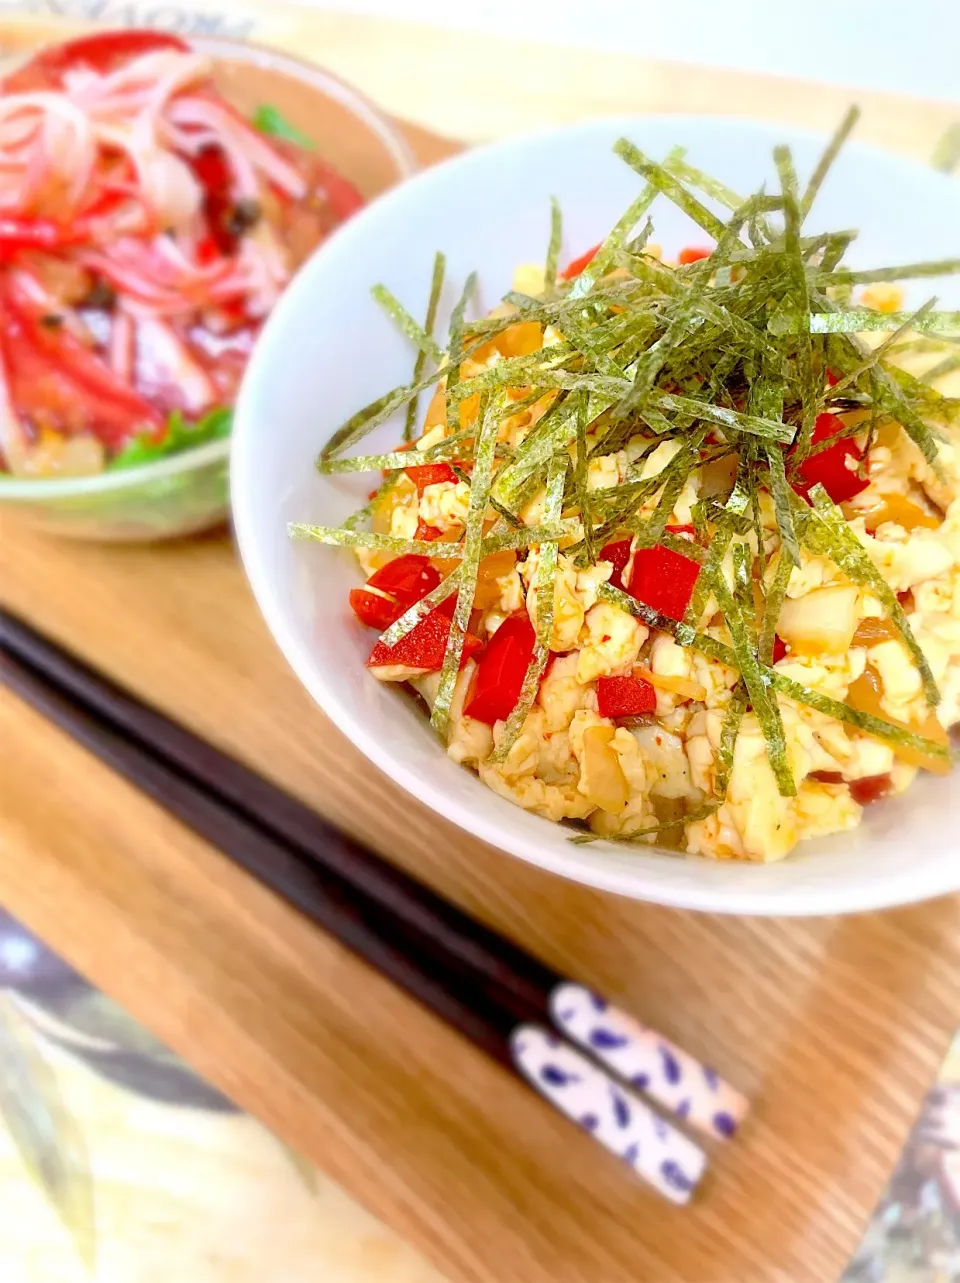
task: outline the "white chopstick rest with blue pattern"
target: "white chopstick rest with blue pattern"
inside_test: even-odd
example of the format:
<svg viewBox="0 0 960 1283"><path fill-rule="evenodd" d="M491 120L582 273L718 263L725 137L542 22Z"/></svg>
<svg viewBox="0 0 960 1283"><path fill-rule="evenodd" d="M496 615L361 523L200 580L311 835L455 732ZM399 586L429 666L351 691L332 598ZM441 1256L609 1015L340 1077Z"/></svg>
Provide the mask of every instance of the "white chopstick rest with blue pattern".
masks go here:
<svg viewBox="0 0 960 1283"><path fill-rule="evenodd" d="M733 1136L749 1108L746 1098L711 1069L655 1031L611 1005L585 987L566 982L550 992L550 1014L557 1028L571 1041L582 1047L630 1086L641 1091L689 1125L714 1138L727 1139Z"/></svg>
<svg viewBox="0 0 960 1283"><path fill-rule="evenodd" d="M521 1025L513 1032L510 1042L515 1065L536 1091L623 1161L667 1199L678 1204L688 1203L705 1169L706 1154L691 1140L665 1121L634 1093L619 1084L585 1056L546 1030L534 1025Z"/></svg>

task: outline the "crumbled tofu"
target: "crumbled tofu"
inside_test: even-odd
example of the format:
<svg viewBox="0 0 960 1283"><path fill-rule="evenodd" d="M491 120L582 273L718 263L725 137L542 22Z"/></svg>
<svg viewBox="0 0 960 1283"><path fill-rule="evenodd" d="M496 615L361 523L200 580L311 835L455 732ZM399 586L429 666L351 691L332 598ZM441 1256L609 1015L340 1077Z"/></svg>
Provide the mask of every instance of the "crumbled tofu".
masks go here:
<svg viewBox="0 0 960 1283"><path fill-rule="evenodd" d="M654 639L651 646L649 667L654 674L667 677L681 677L693 680L693 664L692 653L689 649L679 646L669 634L658 634ZM658 716L663 717L675 709L681 698L675 694L658 688L656 692L657 705L656 710Z"/></svg>
<svg viewBox="0 0 960 1283"><path fill-rule="evenodd" d="M628 466L628 461L625 452L621 451L616 453L597 457L589 461L587 469L587 487L589 491L595 491L619 485L626 475Z"/></svg>
<svg viewBox="0 0 960 1283"><path fill-rule="evenodd" d="M690 768L682 737L668 732L658 725L636 727L632 733L647 765L649 776L649 790L653 795L670 799L682 798L697 802L701 799L701 792L692 781Z"/></svg>
<svg viewBox="0 0 960 1283"><path fill-rule="evenodd" d="M609 577L611 568L607 562L579 572L567 555L559 555L554 586L554 613L550 649L559 654L573 650L578 644L586 612L595 604L599 584ZM527 589L526 602L528 613L535 626L537 618L537 593L536 580L539 567L539 553L531 552L520 567L520 573Z"/></svg>
<svg viewBox="0 0 960 1283"><path fill-rule="evenodd" d="M464 526L466 523L470 499L470 488L466 483L445 481L425 486L419 506L419 514L423 521L445 532L454 526Z"/></svg>
<svg viewBox="0 0 960 1283"><path fill-rule="evenodd" d="M631 615L612 604L601 602L592 606L586 614L576 673L578 682L587 683L600 677L627 670L636 662L641 647L649 634L649 630Z"/></svg>
<svg viewBox="0 0 960 1283"><path fill-rule="evenodd" d="M637 836L656 844L665 825L683 831L687 851L710 858L765 862L784 858L798 841L852 829L863 813L850 794L853 781L890 775L892 793L905 791L918 773L887 742L777 693L795 796L780 795L757 717L749 708L741 721L724 802L701 820L686 819L716 793L718 749L738 672L679 642L670 632L653 633L631 614L598 597L614 570L609 562L579 569L569 553L579 536L561 540L555 579L550 654L537 696L504 763L490 761L506 723L491 727L464 715L464 703L477 663L469 660L456 680L446 746L450 758L472 768L496 794L551 820L583 819L599 837ZM935 713L945 729L960 722L960 433L945 431L935 471L903 429L884 423L867 460L869 486L844 507L849 528L903 606L942 696ZM863 620L885 619L889 612L876 588L853 582L827 557L804 550L791 574L776 633L788 648L775 670L803 686L843 702L869 663L882 688L881 706L888 718L929 728L930 713L919 672L903 642L857 631ZM405 477L374 511L374 530L411 540L420 520L445 532L465 526L471 490L463 481L427 485L420 496ZM520 551L518 566L492 581L471 621L471 631L487 639L510 617L524 611L536 627L539 550ZM634 436L619 450L594 454L587 466L589 491L606 491L628 480L657 478L683 447L680 441ZM596 683L603 677L630 675L640 665L657 679L681 679L679 694L656 685L655 721L618 724L599 715ZM514 351L566 341L556 326L522 325L485 345L461 367L461 378L471 378ZM701 493L722 494L737 473L735 457L723 475L691 473L674 503L669 524L689 524ZM556 401L559 392L549 390L537 402L504 417L497 438L514 451ZM761 491L759 522L770 584L781 557L774 499ZM432 707L440 674L393 665L371 670L380 681L409 681ZM899 310L903 300L897 286L872 285L861 293L862 305L887 312ZM544 292L544 268L530 264L516 269L514 289L534 297ZM730 633L711 595L698 627L729 646ZM545 493L542 489L519 512L527 527L544 521ZM362 548L356 554L367 575L390 558L381 550ZM422 452L445 438L442 422L426 430L415 447ZM943 522L909 528L917 510ZM640 504L641 515L654 511L663 487ZM507 393L519 404L530 390L519 385ZM758 533L749 531L745 541L756 555ZM492 315L509 316L516 310L502 303ZM633 527L629 520L615 538L624 538ZM883 341L880 333L865 336L870 345ZM730 551L723 566L732 573Z"/></svg>
<svg viewBox="0 0 960 1283"><path fill-rule="evenodd" d="M575 713L582 709L589 709L596 713L596 696L594 687L578 681L577 674L579 656L575 654L559 655L551 661L540 686L538 701L545 715L547 729L553 732L567 730Z"/></svg>
<svg viewBox="0 0 960 1283"><path fill-rule="evenodd" d="M522 264L515 269L513 276L512 287L515 292L533 297L538 297L544 292L545 286L544 266L532 264Z"/></svg>
<svg viewBox="0 0 960 1283"><path fill-rule="evenodd" d="M415 494L412 499L398 504L393 507L390 518L390 534L396 537L407 539L414 539L419 521L418 509Z"/></svg>

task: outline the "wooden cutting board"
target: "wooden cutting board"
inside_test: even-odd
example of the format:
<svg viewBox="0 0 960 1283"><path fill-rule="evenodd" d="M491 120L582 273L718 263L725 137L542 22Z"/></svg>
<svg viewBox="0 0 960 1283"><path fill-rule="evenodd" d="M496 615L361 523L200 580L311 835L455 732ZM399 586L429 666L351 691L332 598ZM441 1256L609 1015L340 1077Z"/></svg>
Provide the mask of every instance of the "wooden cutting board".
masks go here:
<svg viewBox="0 0 960 1283"><path fill-rule="evenodd" d="M705 1193L691 1210L670 1209L630 1179L619 1165L425 1012L304 921L4 691L1 702L0 901L215 1084L340 1182L438 1264L450 1279L487 1283L705 1283L828 1280L839 1276L880 1193L960 1013L960 898L879 915L812 921L723 919L634 904L562 882L489 849L420 807L365 761L312 704L278 655L258 615L227 534L153 547L102 547L45 539L0 516L0 597L13 608L197 731L289 788L339 824L570 974L596 987L717 1067L757 1101L751 1125L730 1148L716 1153ZM413 127L410 139L426 164L456 148Z"/></svg>

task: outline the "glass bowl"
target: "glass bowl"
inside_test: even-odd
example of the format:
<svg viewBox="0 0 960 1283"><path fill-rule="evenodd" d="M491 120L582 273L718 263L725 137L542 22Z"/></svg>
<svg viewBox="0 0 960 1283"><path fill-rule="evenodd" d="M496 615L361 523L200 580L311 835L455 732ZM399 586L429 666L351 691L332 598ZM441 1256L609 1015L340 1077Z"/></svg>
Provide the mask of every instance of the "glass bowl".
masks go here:
<svg viewBox="0 0 960 1283"><path fill-rule="evenodd" d="M211 442L140 467L79 477L24 479L0 473L0 505L21 514L28 523L52 533L89 540L143 542L191 534L224 522L229 512L229 438ZM363 95L328 72L266 48L226 40L196 39L190 44L214 58L214 77L223 94L247 114L263 101L273 104L292 124L317 141L321 154L370 200L414 172L417 166L405 140Z"/></svg>

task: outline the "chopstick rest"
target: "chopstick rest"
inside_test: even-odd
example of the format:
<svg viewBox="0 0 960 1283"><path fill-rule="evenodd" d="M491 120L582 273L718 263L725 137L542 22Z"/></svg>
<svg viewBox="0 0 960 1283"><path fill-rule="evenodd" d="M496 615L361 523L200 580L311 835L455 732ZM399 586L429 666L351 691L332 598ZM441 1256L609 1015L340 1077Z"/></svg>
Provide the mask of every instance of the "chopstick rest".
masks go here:
<svg viewBox="0 0 960 1283"><path fill-rule="evenodd" d="M634 1172L670 1201L680 1205L688 1203L706 1167L706 1154L691 1140L665 1121L637 1096L611 1079L604 1071L560 1038L535 1025L518 1026L510 1040L516 1066L535 1090L612 1153L627 1163Z"/></svg>
<svg viewBox="0 0 960 1283"><path fill-rule="evenodd" d="M704 1134L719 1139L731 1138L748 1110L747 1099L706 1066L653 1029L648 1028L585 987L566 982L553 989L549 1000L551 1020L568 1039L589 1051L593 1057L614 1071L619 1077Z"/></svg>

